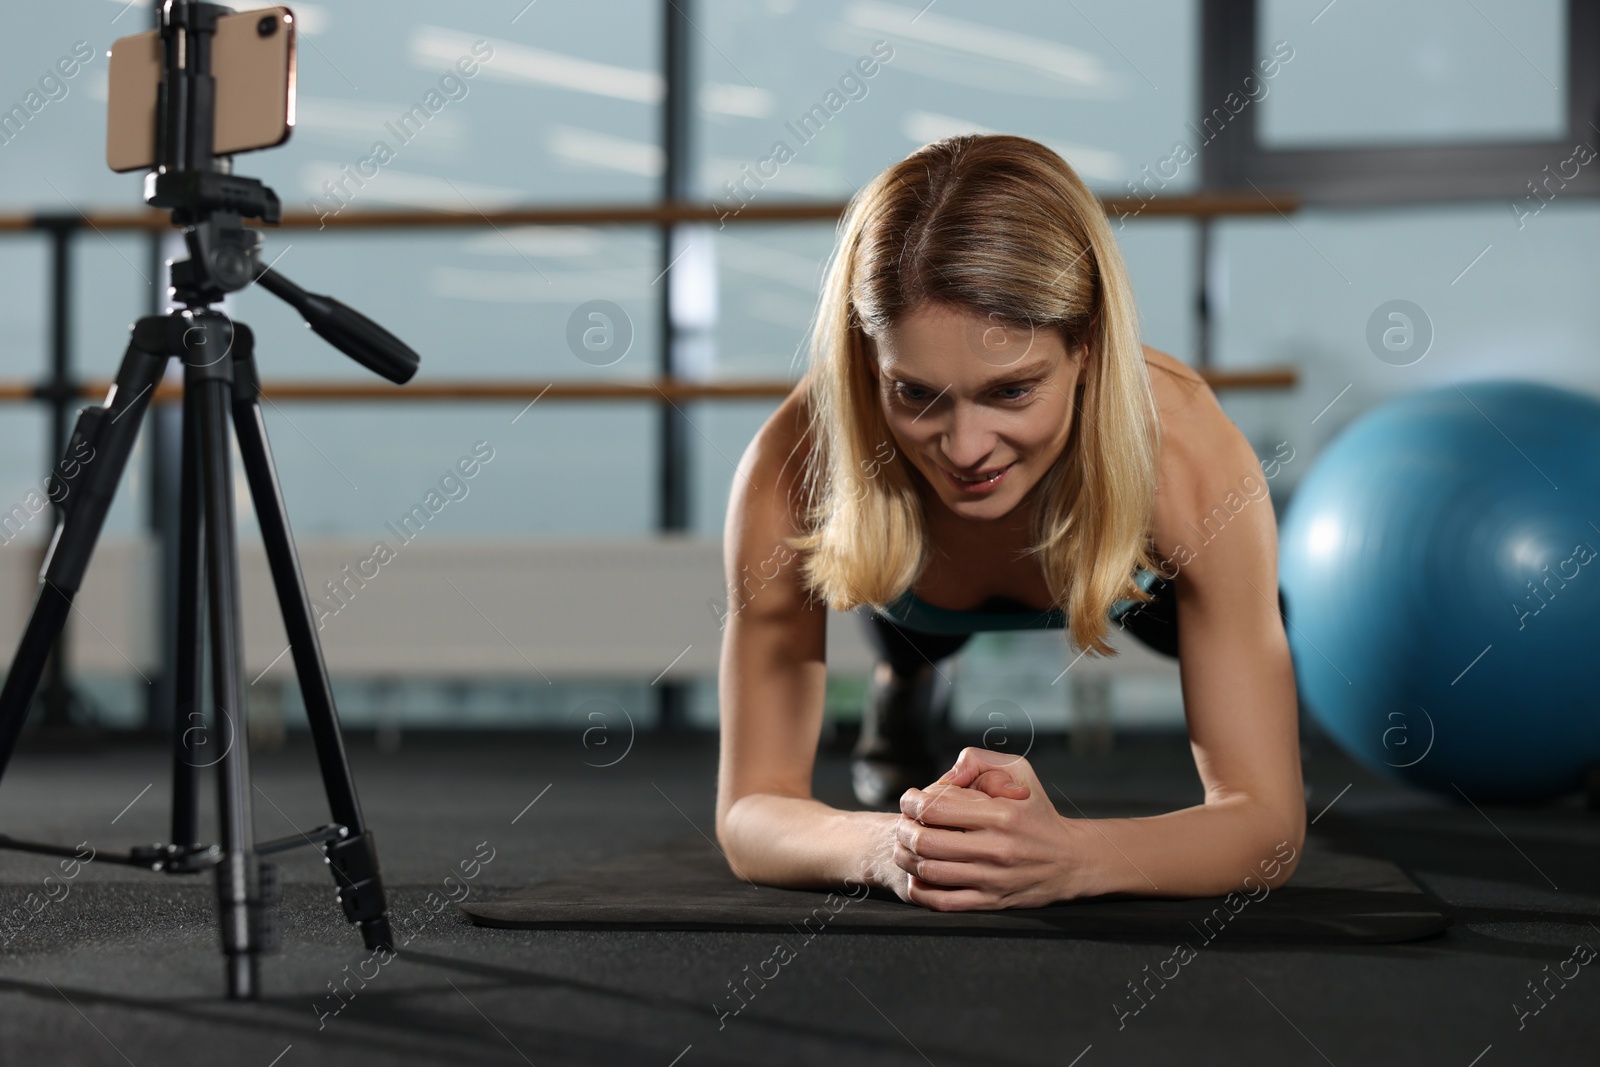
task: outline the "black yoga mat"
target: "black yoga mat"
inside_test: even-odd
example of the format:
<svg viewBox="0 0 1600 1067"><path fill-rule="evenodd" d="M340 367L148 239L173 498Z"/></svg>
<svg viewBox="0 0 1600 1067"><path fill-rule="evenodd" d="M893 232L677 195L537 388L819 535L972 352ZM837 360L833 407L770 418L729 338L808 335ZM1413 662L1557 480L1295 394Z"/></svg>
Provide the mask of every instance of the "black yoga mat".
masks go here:
<svg viewBox="0 0 1600 1067"><path fill-rule="evenodd" d="M812 931L1062 937L1243 942L1402 942L1437 934L1448 924L1421 889L1391 862L1348 852L1329 839L1308 836L1298 869L1288 883L1252 901L1243 896L1175 900L1118 895L1061 903L1042 908L979 912L936 912L900 901L893 894L856 887L848 898L842 885L835 893L756 886L736 879L722 856L702 837L687 837L579 870L496 899L464 902L460 907L473 923L487 928L538 929Z"/></svg>

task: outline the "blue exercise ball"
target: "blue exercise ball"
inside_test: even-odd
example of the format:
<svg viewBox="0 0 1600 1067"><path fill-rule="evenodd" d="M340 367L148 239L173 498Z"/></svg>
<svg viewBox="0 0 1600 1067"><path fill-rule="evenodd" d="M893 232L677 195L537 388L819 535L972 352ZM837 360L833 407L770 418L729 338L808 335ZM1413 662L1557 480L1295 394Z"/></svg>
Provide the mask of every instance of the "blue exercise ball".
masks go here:
<svg viewBox="0 0 1600 1067"><path fill-rule="evenodd" d="M1600 404L1586 395L1529 382L1487 380L1398 397L1361 416L1330 442L1289 500L1280 533L1280 571L1300 699L1312 717L1345 751L1380 774L1471 802L1529 802L1552 799L1582 786L1586 769L1600 763Z"/></svg>

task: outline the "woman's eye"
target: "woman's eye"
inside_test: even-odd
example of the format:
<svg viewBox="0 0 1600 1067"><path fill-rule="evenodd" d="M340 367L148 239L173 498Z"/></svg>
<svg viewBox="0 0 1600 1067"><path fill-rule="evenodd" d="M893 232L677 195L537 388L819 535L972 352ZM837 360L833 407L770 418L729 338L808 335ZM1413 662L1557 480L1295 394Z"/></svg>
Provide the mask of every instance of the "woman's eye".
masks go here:
<svg viewBox="0 0 1600 1067"><path fill-rule="evenodd" d="M930 397L928 390L923 387L903 384L897 384L894 391L897 398L907 403L919 405L927 403L935 397ZM1000 399L1013 402L1027 399L1036 390L1030 385L1000 387L996 392Z"/></svg>

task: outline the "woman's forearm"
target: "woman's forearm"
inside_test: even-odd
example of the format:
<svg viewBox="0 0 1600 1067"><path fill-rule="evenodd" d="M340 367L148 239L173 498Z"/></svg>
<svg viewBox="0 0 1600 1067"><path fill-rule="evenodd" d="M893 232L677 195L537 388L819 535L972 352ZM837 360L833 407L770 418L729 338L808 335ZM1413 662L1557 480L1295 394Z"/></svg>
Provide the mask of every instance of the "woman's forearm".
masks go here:
<svg viewBox="0 0 1600 1067"><path fill-rule="evenodd" d="M743 796L730 806L717 833L731 867L740 878L757 883L797 888L837 888L846 883L881 885L888 864L892 864L892 842L888 829L898 818L897 814L838 810L814 799L754 793Z"/></svg>
<svg viewBox="0 0 1600 1067"><path fill-rule="evenodd" d="M1073 896L1121 893L1154 896L1221 896L1235 890L1275 888L1287 880L1297 863L1304 838L1304 811L1285 813L1243 796L1150 817L1111 819L1068 819L1077 841L1075 855L1069 860L1067 877Z"/></svg>

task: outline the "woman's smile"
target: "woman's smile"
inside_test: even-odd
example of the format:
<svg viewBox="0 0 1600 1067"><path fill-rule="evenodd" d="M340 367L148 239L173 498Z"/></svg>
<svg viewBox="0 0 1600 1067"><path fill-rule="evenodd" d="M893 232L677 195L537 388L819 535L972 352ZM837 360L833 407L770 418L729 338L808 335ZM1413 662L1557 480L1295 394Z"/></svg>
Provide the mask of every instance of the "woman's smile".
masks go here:
<svg viewBox="0 0 1600 1067"><path fill-rule="evenodd" d="M964 476L945 468L940 468L952 485L963 494L982 495L994 491L1004 480L1008 471L1015 465L1014 461L1001 467L988 469L971 476Z"/></svg>

